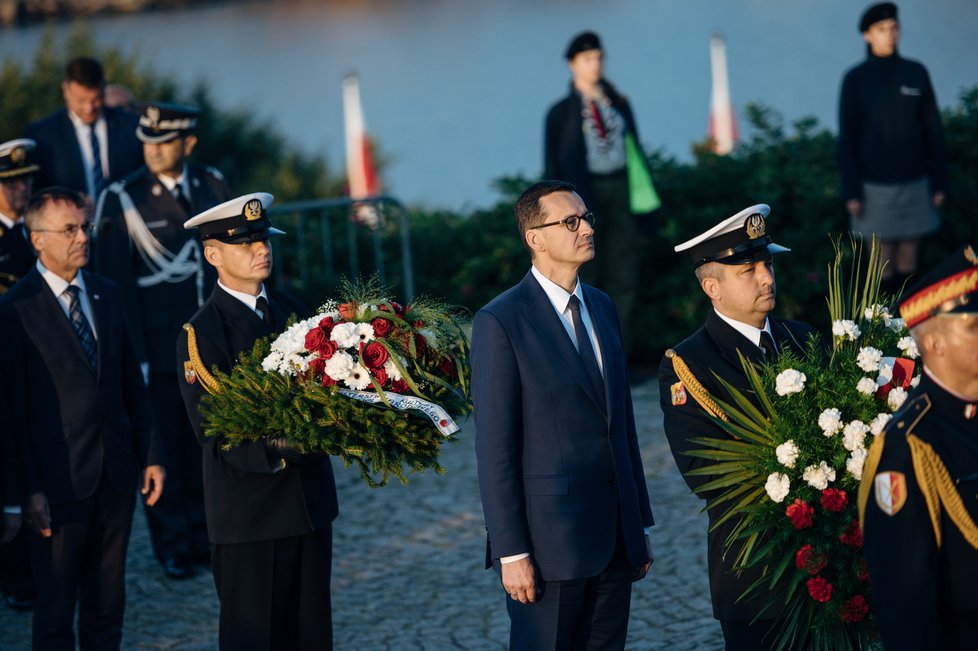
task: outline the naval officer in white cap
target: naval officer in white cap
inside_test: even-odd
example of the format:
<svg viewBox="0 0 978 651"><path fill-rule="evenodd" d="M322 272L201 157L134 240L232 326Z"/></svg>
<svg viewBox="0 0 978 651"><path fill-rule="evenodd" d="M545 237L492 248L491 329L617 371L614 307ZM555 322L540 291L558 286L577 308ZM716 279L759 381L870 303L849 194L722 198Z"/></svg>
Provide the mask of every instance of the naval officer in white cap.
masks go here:
<svg viewBox="0 0 978 651"><path fill-rule="evenodd" d="M229 374L241 351L250 350L258 339L283 330L291 313L303 319L312 314L296 297L270 289L265 283L272 271L272 249L269 237L283 232L272 227L267 210L273 199L268 193L254 193L225 202L186 221L185 228L197 230L206 261L215 268L219 279L209 299L184 327L176 346L181 391L193 429L203 450L204 497L208 534L213 544L212 561L214 579L220 602L219 646L223 650L332 649L330 586L332 534L331 523L338 513L334 480L329 458L321 454L302 454L281 437L245 443L225 450L222 436L205 436L198 403L211 387L209 370L214 366Z"/></svg>
<svg viewBox="0 0 978 651"><path fill-rule="evenodd" d="M700 404L705 393L727 397L717 375L749 396L749 384L737 352L754 363L774 358L785 347L802 356L810 336L817 336L811 326L770 316L777 302L773 256L790 250L773 242L765 227L770 207L760 203L737 213L696 237L675 247L675 251L690 254L698 283L713 305L702 328L667 352L659 367L660 398L665 431L678 466L692 491L711 478L685 475L707 462L686 455L697 446L689 441L698 437L730 438L728 434L713 422ZM721 622L727 650L762 651L773 647L766 636L778 614L775 608L763 612L767 599L738 600L759 575L757 570L734 574L731 567L735 553L724 554L724 543L735 523L730 519L714 530L712 524L723 512L713 508L709 510L708 561L714 616Z"/></svg>

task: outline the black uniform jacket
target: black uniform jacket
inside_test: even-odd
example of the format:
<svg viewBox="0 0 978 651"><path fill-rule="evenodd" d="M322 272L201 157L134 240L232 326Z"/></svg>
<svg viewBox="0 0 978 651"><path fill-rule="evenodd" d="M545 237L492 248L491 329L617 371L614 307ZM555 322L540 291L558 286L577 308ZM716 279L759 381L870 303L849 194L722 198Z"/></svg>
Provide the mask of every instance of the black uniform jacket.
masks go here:
<svg viewBox="0 0 978 651"><path fill-rule="evenodd" d="M183 228L183 223L192 216L230 199L229 190L222 176L214 168L188 163L187 170L191 207L190 213L184 209L156 176L143 167L122 181L122 190L128 194L150 232L165 249L176 255L191 241L200 266L200 291L196 274L177 282L164 281L140 288L137 279L150 276L151 271L130 238L120 204L118 190L114 185L106 191L96 218L98 228L94 262L96 271L114 280L121 285L128 320L132 328L137 355L141 362L148 362L153 373L173 374L172 352L181 327L199 309L210 294L216 280L214 269L203 260L202 253L193 232Z"/></svg>
<svg viewBox="0 0 978 651"><path fill-rule="evenodd" d="M177 345L177 359L180 387L190 420L203 451L204 499L209 538L216 544L255 542L300 535L323 528L335 518L338 512L333 473L328 456L305 464L290 464L278 471L278 459L270 459L263 441L244 443L228 450L223 449L223 437L206 437L203 432L203 420L198 410L199 401L206 393L199 381L185 375L185 362L189 361L187 332L181 331ZM225 373L230 371L242 351L250 350L257 339L272 334L257 313L216 285L206 304L189 320L195 331L200 355L208 370L216 366ZM269 299L276 331L282 331L290 314L304 318L310 313L296 298L277 292L269 292Z"/></svg>
<svg viewBox="0 0 978 651"><path fill-rule="evenodd" d="M0 322L7 334L0 366L9 391L9 404L17 406L12 413L12 428L17 444L24 495L43 491L52 504L78 501L93 494L104 474L119 492L136 490L139 468L163 463L163 453L144 382L140 372L122 310L119 286L94 274L82 270L87 294L91 300L98 346L98 369L92 369L69 321L50 288L35 267L0 299Z"/></svg>
<svg viewBox="0 0 978 651"><path fill-rule="evenodd" d="M7 290L31 269L35 261L35 253L25 234L25 230L23 224L15 224L13 228L8 228L0 222L0 295Z"/></svg>
<svg viewBox="0 0 978 651"><path fill-rule="evenodd" d="M978 521L978 418L975 404L963 401L941 388L925 372L920 383L874 444L883 444L882 456L874 473L868 464L863 476L863 490L870 489L864 515L864 550L872 588L873 607L886 651L919 649L978 650L978 532L974 523ZM971 544L949 515L955 508L944 499L952 493L940 489L931 472L919 473L911 452L911 443L928 445L948 474L949 483L963 504L963 515L970 519ZM940 493L939 513L936 519L940 542L921 487Z"/></svg>
<svg viewBox="0 0 978 651"><path fill-rule="evenodd" d="M33 187L37 190L54 185L63 186L84 194L88 193L85 165L74 127L65 107L27 126L23 135L36 141L35 155L40 166ZM137 117L119 108L103 107L102 112L107 126L109 173L105 179L106 183L123 178L141 166L144 162L142 144L136 137Z"/></svg>
<svg viewBox="0 0 978 651"><path fill-rule="evenodd" d="M724 321L711 309L705 325L672 349L689 367L693 374L711 395L727 400L730 396L715 377L714 372L749 397L753 394L738 356L738 350L752 362L759 363L764 359L758 347ZM690 442L691 438L702 437L730 438L728 434L710 420L691 395L673 401L672 387L680 382L673 369L672 360L667 357L660 362L659 373L660 404L664 415L664 429L677 465L690 488L695 489L713 478L708 476L685 476L687 472L712 462L688 456L685 452L703 447ZM719 620L750 620L760 613L767 601L762 598L736 603L738 599L758 576L759 572L744 571L739 577L731 572L732 553L724 560L723 543L736 523L730 520L708 534L708 560L714 615ZM807 324L769 317L773 337L779 349L789 349L798 354L803 353L810 335L817 332ZM724 513L722 506L709 510L710 525ZM763 616L772 618L778 612L769 610Z"/></svg>

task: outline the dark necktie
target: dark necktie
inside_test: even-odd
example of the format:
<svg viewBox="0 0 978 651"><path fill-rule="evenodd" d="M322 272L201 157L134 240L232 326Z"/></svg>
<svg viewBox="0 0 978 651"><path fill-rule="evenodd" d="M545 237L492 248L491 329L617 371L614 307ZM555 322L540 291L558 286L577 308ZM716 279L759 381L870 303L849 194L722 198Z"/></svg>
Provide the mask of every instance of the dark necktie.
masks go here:
<svg viewBox="0 0 978 651"><path fill-rule="evenodd" d="M92 368L97 370L97 342L91 327L80 306L79 287L70 284L65 291L69 298L69 318L73 329Z"/></svg>
<svg viewBox="0 0 978 651"><path fill-rule="evenodd" d="M572 320L578 346L578 351L594 389L601 400L601 404L605 405L605 387L596 356L590 338L584 325L580 310L580 301L576 295L572 295L569 300L568 307L571 312Z"/></svg>
<svg viewBox="0 0 978 651"><path fill-rule="evenodd" d="M259 296L256 301L256 309L260 314L263 321L268 327L269 329L274 330L270 306L265 296Z"/></svg>
<svg viewBox="0 0 978 651"><path fill-rule="evenodd" d="M767 360L772 361L776 359L778 355L778 350L770 333L762 329L760 339L760 347Z"/></svg>
<svg viewBox="0 0 978 651"><path fill-rule="evenodd" d="M190 202L183 191L182 186L178 184L172 191L173 197L182 208L187 216L191 216L193 214Z"/></svg>
<svg viewBox="0 0 978 651"><path fill-rule="evenodd" d="M90 139L93 156L92 175L93 186L95 195L93 199L97 198L103 188L105 181L102 168L100 143L96 131L94 123L90 128Z"/></svg>
<svg viewBox="0 0 978 651"><path fill-rule="evenodd" d="M596 129L598 137L602 140L606 139L607 135L606 127L601 114L600 108L596 101L592 100L588 102L592 120Z"/></svg>

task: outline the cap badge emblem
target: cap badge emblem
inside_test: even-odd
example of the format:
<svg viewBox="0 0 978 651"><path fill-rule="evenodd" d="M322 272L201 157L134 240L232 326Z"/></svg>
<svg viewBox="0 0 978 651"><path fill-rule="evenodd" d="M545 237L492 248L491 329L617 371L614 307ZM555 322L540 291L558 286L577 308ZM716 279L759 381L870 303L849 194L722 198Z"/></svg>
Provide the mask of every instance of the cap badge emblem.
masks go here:
<svg viewBox="0 0 978 651"><path fill-rule="evenodd" d="M978 265L978 257L971 246L967 246L964 252L964 255L967 261L974 265Z"/></svg>
<svg viewBox="0 0 978 651"><path fill-rule="evenodd" d="M160 112L158 108L154 106L147 107L146 114L152 128L157 128L159 122L160 116Z"/></svg>
<svg viewBox="0 0 978 651"><path fill-rule="evenodd" d="M253 221L261 218L262 214L262 204L260 200L256 199L252 199L245 204L243 214L248 221Z"/></svg>
<svg viewBox="0 0 978 651"><path fill-rule="evenodd" d="M11 152L10 156L11 162L18 165L22 163L26 160L26 149L23 147L15 147Z"/></svg>
<svg viewBox="0 0 978 651"><path fill-rule="evenodd" d="M764 217L759 213L754 213L747 218L745 225L746 234L751 241L765 235L765 224Z"/></svg>

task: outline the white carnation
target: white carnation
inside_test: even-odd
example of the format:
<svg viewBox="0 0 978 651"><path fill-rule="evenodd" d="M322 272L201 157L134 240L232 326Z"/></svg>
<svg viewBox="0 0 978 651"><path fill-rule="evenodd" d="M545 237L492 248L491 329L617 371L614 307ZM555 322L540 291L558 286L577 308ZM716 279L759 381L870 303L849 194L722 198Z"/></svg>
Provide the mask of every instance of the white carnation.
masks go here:
<svg viewBox="0 0 978 651"><path fill-rule="evenodd" d="M336 351L330 359L326 360L324 366L324 371L329 377L338 382L346 379L352 371L354 366L354 361L351 355L342 351Z"/></svg>
<svg viewBox="0 0 978 651"><path fill-rule="evenodd" d="M282 362L284 357L282 353L278 351L272 351L262 360L262 368L264 371L269 373L279 371Z"/></svg>
<svg viewBox="0 0 978 651"><path fill-rule="evenodd" d="M789 468L793 468L798 457L800 450L792 439L778 446L775 451L778 462Z"/></svg>
<svg viewBox="0 0 978 651"><path fill-rule="evenodd" d="M823 490L827 487L829 482L834 481L836 477L836 471L828 465L825 461L821 461L817 467L813 465L806 467L803 473L803 478L809 485L818 490Z"/></svg>
<svg viewBox="0 0 978 651"><path fill-rule="evenodd" d="M776 379L776 392L782 396L801 392L804 388L807 379L805 374L793 369L787 369L779 373Z"/></svg>
<svg viewBox="0 0 978 651"><path fill-rule="evenodd" d="M877 383L870 378L864 377L859 380L855 388L861 393L867 395L871 395L875 393L877 389Z"/></svg>
<svg viewBox="0 0 978 651"><path fill-rule="evenodd" d="M428 347L433 348L437 350L438 346L438 342L437 337L435 331L427 328L421 328L418 332L423 336L427 343Z"/></svg>
<svg viewBox="0 0 978 651"><path fill-rule="evenodd" d="M767 479L765 489L770 499L776 503L781 503L788 494L790 487L790 479L786 474L780 473L771 473Z"/></svg>
<svg viewBox="0 0 978 651"><path fill-rule="evenodd" d="M830 437L842 429L843 424L841 419L842 415L840 410L836 408L830 408L823 411L818 418L818 426L822 429L823 433L826 437Z"/></svg>
<svg viewBox="0 0 978 651"><path fill-rule="evenodd" d="M908 359L915 359L919 357L919 353L915 340L910 336L905 336L897 341L897 346L904 354Z"/></svg>
<svg viewBox="0 0 978 651"><path fill-rule="evenodd" d="M878 386L882 386L888 384L892 378L895 361L896 358L892 357L885 357L881 359L879 371L876 381Z"/></svg>
<svg viewBox="0 0 978 651"><path fill-rule="evenodd" d="M858 420L854 420L847 424L843 430L843 444L846 450L852 452L865 447L864 443L866 434L870 431L870 427Z"/></svg>
<svg viewBox="0 0 978 651"><path fill-rule="evenodd" d="M363 366L357 363L351 370L347 377L342 381L350 388L356 390L363 390L371 385L370 372Z"/></svg>
<svg viewBox="0 0 978 651"><path fill-rule="evenodd" d="M887 395L887 405L894 411L900 408L906 399L907 395L906 390L901 387L893 387Z"/></svg>
<svg viewBox="0 0 978 651"><path fill-rule="evenodd" d="M846 462L846 470L857 480L861 480L863 469L868 453L868 451L864 448L853 450L851 455Z"/></svg>
<svg viewBox="0 0 978 651"><path fill-rule="evenodd" d="M374 338L374 331L372 326L368 323L354 323L353 322L340 324L334 327L331 334L331 339L336 342L340 348L358 348L361 343L365 343Z"/></svg>
<svg viewBox="0 0 978 651"><path fill-rule="evenodd" d="M906 323L904 319L900 318L891 318L885 322L885 325L895 332L899 333L906 329Z"/></svg>
<svg viewBox="0 0 978 651"><path fill-rule="evenodd" d="M871 322L874 318L879 318L883 319L885 324L889 319L890 315L886 306L875 304L875 305L868 307L864 310L864 319Z"/></svg>
<svg viewBox="0 0 978 651"><path fill-rule="evenodd" d="M882 431L888 421L892 418L892 414L884 413L879 413L869 424L870 431L874 436L878 436Z"/></svg>
<svg viewBox="0 0 978 651"><path fill-rule="evenodd" d="M383 367L389 379L393 381L397 381L403 379L397 367L390 357L385 363Z"/></svg>
<svg viewBox="0 0 978 651"><path fill-rule="evenodd" d="M853 320L835 320L832 325L832 332L834 336L848 339L849 341L853 341L859 337L862 332Z"/></svg>
<svg viewBox="0 0 978 651"><path fill-rule="evenodd" d="M869 372L878 371L883 354L881 350L871 347L862 347L857 355L856 364L864 371Z"/></svg>
<svg viewBox="0 0 978 651"><path fill-rule="evenodd" d="M911 380L910 385L912 388L916 388L920 382L922 376L918 375Z"/></svg>

